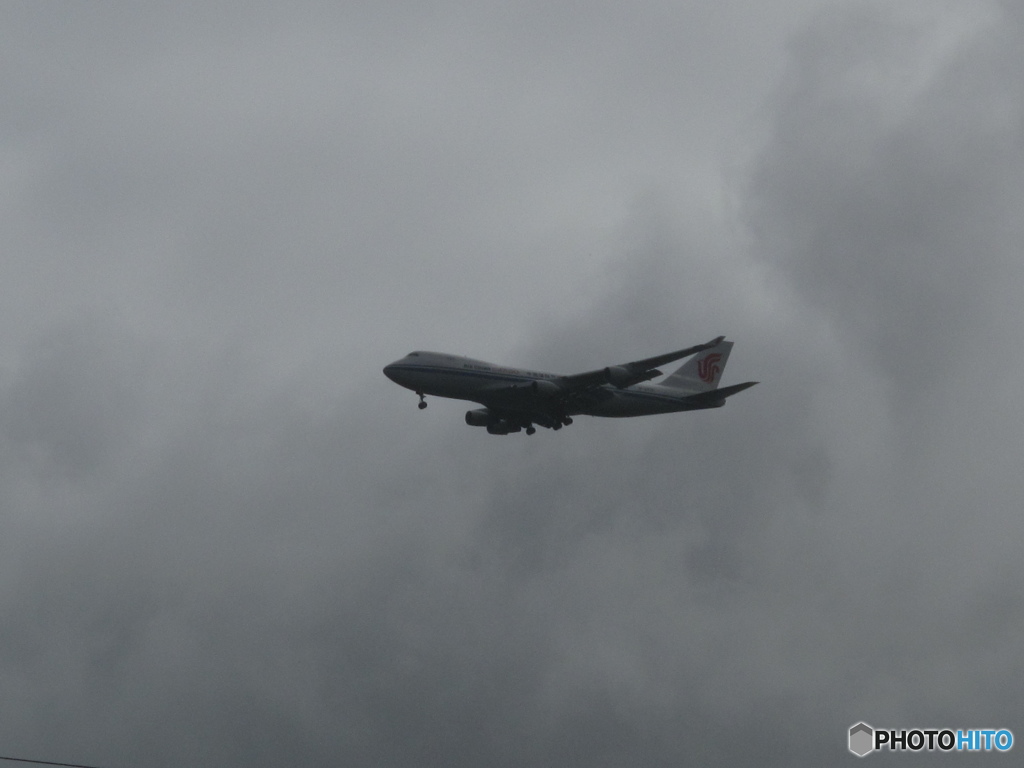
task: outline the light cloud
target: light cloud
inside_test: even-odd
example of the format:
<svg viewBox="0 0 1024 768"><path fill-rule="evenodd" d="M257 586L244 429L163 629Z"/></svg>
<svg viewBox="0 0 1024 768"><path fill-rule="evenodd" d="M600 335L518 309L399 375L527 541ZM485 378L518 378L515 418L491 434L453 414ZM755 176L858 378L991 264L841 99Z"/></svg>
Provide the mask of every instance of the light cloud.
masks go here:
<svg viewBox="0 0 1024 768"><path fill-rule="evenodd" d="M1020 419L1016 416L1022 184L1022 18L1015 4L808 2L735 2L702 9L652 2L627 9L554 4L501 9L457 4L144 9L123 5L10 4L3 13L6 112L0 122L0 212L6 233L0 345L0 675L5 693L2 753L104 765L419 765L822 764L842 752L850 723L1020 726L1020 702ZM705 340L721 332L737 341L728 377L763 382L721 411L626 421L581 420L561 433L496 439L464 426L461 405L437 400L423 413L379 369L411 348L434 348L556 371L582 370Z"/></svg>

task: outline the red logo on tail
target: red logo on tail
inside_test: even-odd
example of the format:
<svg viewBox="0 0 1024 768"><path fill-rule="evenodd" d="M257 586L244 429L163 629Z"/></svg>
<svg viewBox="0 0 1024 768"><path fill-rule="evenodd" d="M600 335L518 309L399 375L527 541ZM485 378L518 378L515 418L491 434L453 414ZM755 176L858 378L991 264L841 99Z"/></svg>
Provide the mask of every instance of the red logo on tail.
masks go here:
<svg viewBox="0 0 1024 768"><path fill-rule="evenodd" d="M713 382L719 374L721 369L717 362L723 357L718 353L714 353L708 355L697 362L697 367L698 377L703 381L707 383Z"/></svg>

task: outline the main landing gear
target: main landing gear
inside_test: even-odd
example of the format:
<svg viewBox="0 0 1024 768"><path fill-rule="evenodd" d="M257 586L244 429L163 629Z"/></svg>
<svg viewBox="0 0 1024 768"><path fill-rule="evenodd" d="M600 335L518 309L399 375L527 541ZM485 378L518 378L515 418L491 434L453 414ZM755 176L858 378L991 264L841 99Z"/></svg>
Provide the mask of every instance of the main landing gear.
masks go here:
<svg viewBox="0 0 1024 768"><path fill-rule="evenodd" d="M427 408L427 403L425 400L425 395L421 392L415 393L419 396L420 400L417 407L421 410Z"/></svg>
<svg viewBox="0 0 1024 768"><path fill-rule="evenodd" d="M526 427L525 431L527 435L531 435L535 434L536 430L536 428L531 425Z"/></svg>

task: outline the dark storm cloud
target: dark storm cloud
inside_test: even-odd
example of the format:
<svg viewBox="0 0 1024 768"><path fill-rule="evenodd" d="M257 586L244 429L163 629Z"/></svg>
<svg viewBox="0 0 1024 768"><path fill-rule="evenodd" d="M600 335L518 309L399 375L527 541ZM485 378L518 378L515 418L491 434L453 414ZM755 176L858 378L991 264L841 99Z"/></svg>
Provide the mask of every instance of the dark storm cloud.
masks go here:
<svg viewBox="0 0 1024 768"><path fill-rule="evenodd" d="M736 435L717 428L697 462L687 441L702 433L699 425L683 429L683 446L629 457L620 445L487 443L488 453L469 453L484 436L451 426L452 450L440 453L426 435L381 443L379 420L348 405L308 413L287 400L240 400L228 366L180 371L164 350L117 342L117 333L95 322L61 330L19 369L8 390L30 424L55 407L73 424L129 372L133 382L131 407L107 413L92 440L116 430L135 455L118 454L118 469L93 464L52 484L40 476L35 485L39 512L71 496L75 502L34 522L32 556L19 564L17 586L5 599L4 674L17 711L35 713L8 743L105 763L173 764L190 760L322 763L339 754L364 762L476 764L610 764L639 754L657 765L676 761L689 747L676 721L709 723L712 734L723 703L708 702L707 665L720 599L736 591L714 585L735 580L739 561L703 549L734 546L743 529L708 534L708 546L693 548L704 524L721 526L734 504L746 508L755 484L729 488L732 471L711 461ZM167 409L189 403L172 426L164 422ZM74 399L64 403L68 379L81 380ZM158 383L170 375L179 386L172 391ZM34 461L45 469L50 455L39 451ZM696 699L683 706L677 687ZM709 662L728 665L728 651ZM154 428L164 439L146 440Z"/></svg>
<svg viewBox="0 0 1024 768"><path fill-rule="evenodd" d="M860 719L890 725L1010 725L1020 706L1019 436L1013 334L1021 154L1019 13L898 16L876 5L826 5L794 41L782 86L764 105L770 129L741 190L721 190L749 149L747 111L768 85L784 22L805 12L797 2L753 24L755 3L695 14L653 4L641 16L560 5L519 12L383 4L339 11L207 10L200 25L171 10L46 18L25 4L4 93L22 107L3 116L11 263L6 274L0 430L2 752L107 765L586 765L819 765L843 753L845 728ZM721 332L737 340L728 381L762 380L720 411L624 422L585 420L562 432L494 439L461 423L462 405L435 399L424 413L378 369L410 348L428 346L570 373L704 341ZM958 365L943 366L948 349L975 340Z"/></svg>

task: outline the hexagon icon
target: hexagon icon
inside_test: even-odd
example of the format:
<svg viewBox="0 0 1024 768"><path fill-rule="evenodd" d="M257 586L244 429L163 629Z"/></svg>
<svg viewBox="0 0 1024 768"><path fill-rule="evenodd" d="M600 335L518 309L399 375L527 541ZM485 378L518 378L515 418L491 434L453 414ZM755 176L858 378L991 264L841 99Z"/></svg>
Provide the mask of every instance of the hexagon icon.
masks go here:
<svg viewBox="0 0 1024 768"><path fill-rule="evenodd" d="M873 751L873 728L865 723L861 722L853 726L849 730L849 750L859 757L863 757Z"/></svg>

